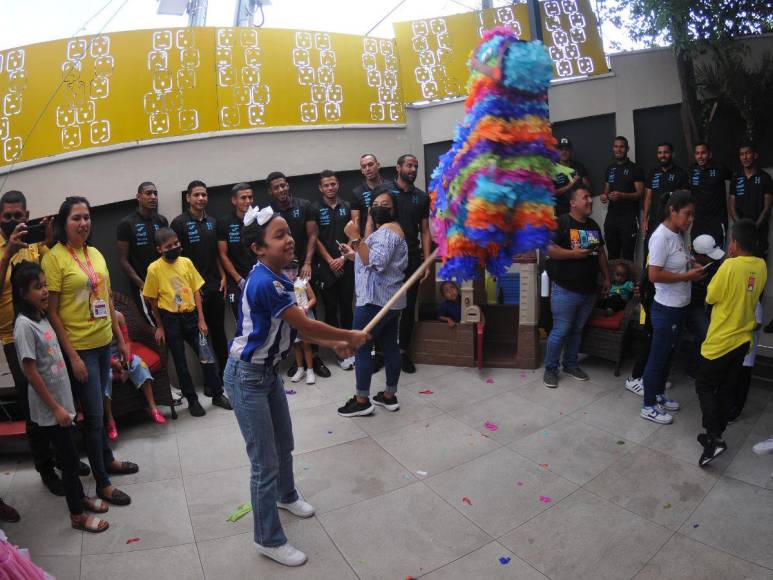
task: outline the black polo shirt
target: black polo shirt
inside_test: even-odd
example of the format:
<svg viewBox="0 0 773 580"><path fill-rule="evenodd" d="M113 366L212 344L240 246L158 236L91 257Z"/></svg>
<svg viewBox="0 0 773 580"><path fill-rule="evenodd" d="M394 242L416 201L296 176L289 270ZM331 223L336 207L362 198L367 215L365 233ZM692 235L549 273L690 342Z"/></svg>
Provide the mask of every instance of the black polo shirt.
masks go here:
<svg viewBox="0 0 773 580"><path fill-rule="evenodd" d="M129 243L128 261L138 276L144 280L146 276L148 266L160 256L156 250L155 233L159 228L168 226L168 221L164 216L154 213L148 218L141 215L138 210L118 221L116 240Z"/></svg>
<svg viewBox="0 0 773 580"><path fill-rule="evenodd" d="M302 198L291 197L291 202L288 208L284 209L279 208L276 200L271 200L271 206L274 212L277 213L287 221L293 238L295 242L295 252L301 267L305 260L308 241L308 237L306 227L306 223L315 220L310 201Z"/></svg>
<svg viewBox="0 0 773 580"><path fill-rule="evenodd" d="M766 194L770 195L773 194L773 180L767 172L759 169L750 177L745 176L743 169L735 173L731 190L731 195L735 196L735 205L738 216L756 221L764 209L764 199Z"/></svg>
<svg viewBox="0 0 773 580"><path fill-rule="evenodd" d="M603 251L604 242L601 229L593 219L589 218L584 222L577 221L569 213L557 217L557 226L553 243L564 249L590 249L591 253L584 258L578 259L559 260L549 259L546 267L551 280L567 290L582 294L591 294L597 291L597 282L599 271L599 252Z"/></svg>
<svg viewBox="0 0 773 580"><path fill-rule="evenodd" d="M573 191L584 186L582 179L588 176L587 170L583 164L574 160L570 160L567 164L560 163L574 170L570 176L563 172L558 171L554 174L553 179L554 186L556 190L566 186L576 175L581 179L571 188L562 194L555 194L555 216L566 214L570 211L570 197Z"/></svg>
<svg viewBox="0 0 773 580"><path fill-rule="evenodd" d="M606 181L609 185L609 192L616 191L623 193L633 193L636 191L635 182L644 182L644 176L642 168L627 158L623 163L614 163L608 166L605 172L606 177ZM638 216L640 204L639 200L633 200L613 201L610 199L608 203L608 216L617 216L634 217Z"/></svg>
<svg viewBox="0 0 773 580"><path fill-rule="evenodd" d="M422 220L429 218L430 197L423 191L411 185L411 190L403 191L397 186L397 193L393 195L396 203L398 222L404 233L408 249L409 261L421 261L421 252L420 237Z"/></svg>
<svg viewBox="0 0 773 580"><path fill-rule="evenodd" d="M351 210L360 211L360 235L364 236L367 219L373 200L372 189L365 181L360 185L353 189L353 199L351 203ZM398 188L392 180L383 180L380 185L384 185L390 187L395 196L398 192Z"/></svg>
<svg viewBox="0 0 773 580"><path fill-rule="evenodd" d="M653 224L662 222L665 218L665 207L672 193L675 191L689 188L689 179L685 170L678 166L674 165L669 169L665 171L662 167L651 171L647 178L646 187L652 190L652 195L649 216L649 222Z"/></svg>
<svg viewBox="0 0 773 580"><path fill-rule="evenodd" d="M177 234L183 249L183 255L191 260L205 282L202 293L215 292L219 290L220 282L220 272L218 266L218 259L216 225L215 219L205 213L201 219L195 219L187 210L172 220L171 227Z"/></svg>
<svg viewBox="0 0 773 580"><path fill-rule="evenodd" d="M726 180L730 180L732 176L730 171L724 167L710 162L702 169L695 163L690 169L690 189L695 201L695 222L701 225L727 225Z"/></svg>
<svg viewBox="0 0 773 580"><path fill-rule="evenodd" d="M336 242L346 243L349 239L344 232L345 225L351 220L351 207L346 201L338 199L336 205L332 208L323 201L313 203L311 208L318 226L318 240L325 248L332 258L337 258L341 255ZM336 281L337 277L330 269L326 261L318 253L318 275L323 282L330 284ZM346 274L353 273L353 262L347 260L345 264Z"/></svg>
<svg viewBox="0 0 773 580"><path fill-rule="evenodd" d="M247 246L242 243L243 220L237 216L235 212L228 213L228 215L217 220L216 230L217 240L227 242L227 254L235 269L242 278L246 278L250 271L257 261L257 257Z"/></svg>

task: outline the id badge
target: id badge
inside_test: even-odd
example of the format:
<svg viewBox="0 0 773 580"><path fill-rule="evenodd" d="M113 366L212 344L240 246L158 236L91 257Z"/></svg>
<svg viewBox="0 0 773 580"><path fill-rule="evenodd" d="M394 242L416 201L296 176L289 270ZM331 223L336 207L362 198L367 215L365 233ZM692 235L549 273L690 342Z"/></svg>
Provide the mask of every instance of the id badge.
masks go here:
<svg viewBox="0 0 773 580"><path fill-rule="evenodd" d="M91 301L91 312L92 318L96 319L107 318L108 316L108 310L106 301L99 299L95 299Z"/></svg>

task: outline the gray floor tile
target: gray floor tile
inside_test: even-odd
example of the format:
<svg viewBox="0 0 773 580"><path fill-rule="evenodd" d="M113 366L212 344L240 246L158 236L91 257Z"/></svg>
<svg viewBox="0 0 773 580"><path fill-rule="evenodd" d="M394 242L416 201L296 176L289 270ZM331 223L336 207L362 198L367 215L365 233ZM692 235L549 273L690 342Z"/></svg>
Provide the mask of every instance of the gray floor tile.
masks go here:
<svg viewBox="0 0 773 580"><path fill-rule="evenodd" d="M467 405L513 389L518 382L509 375L502 374L501 369L479 371L475 369L459 369L454 372L415 383L405 387L405 390L417 391L428 389L433 391L433 395L427 395L432 404L445 411ZM490 380L494 382L486 382Z"/></svg>
<svg viewBox="0 0 773 580"><path fill-rule="evenodd" d="M726 580L730 579L759 580L773 580L773 571L755 565L690 539L680 534L676 534L669 541L645 566L640 573L635 576L635 580L659 580L665 578L672 580Z"/></svg>
<svg viewBox="0 0 773 580"><path fill-rule="evenodd" d="M493 542L423 577L428 580L468 580L474 578L490 580L502 580L516 578L520 580L546 580L545 576L541 574L528 564L521 560L511 552L496 542ZM504 557L504 561L499 560Z"/></svg>
<svg viewBox="0 0 773 580"><path fill-rule="evenodd" d="M83 532L72 529L68 510L65 498L55 496L46 491L13 491L2 498L4 501L17 509L21 517L18 523L3 523L2 527L13 544L29 549L33 557L42 556L79 555L81 550Z"/></svg>
<svg viewBox="0 0 773 580"><path fill-rule="evenodd" d="M397 412L390 412L376 405L376 411L372 416L351 418L354 423L364 431L371 435L392 430L432 417L442 414L444 413L431 402L433 395L421 395L415 392L411 393L398 393L400 408Z"/></svg>
<svg viewBox="0 0 773 580"><path fill-rule="evenodd" d="M591 381L577 381L568 377L562 380L558 388L551 388L545 387L541 380L528 383L515 389L515 393L524 398L543 407L556 411L563 415L567 415L589 404L595 400L605 395L609 392L608 388Z"/></svg>
<svg viewBox="0 0 773 580"><path fill-rule="evenodd" d="M446 564L489 542L491 538L439 498L422 483L415 483L400 490L319 516L321 522L359 577L365 579L377 578L390 579L421 575Z"/></svg>
<svg viewBox="0 0 773 580"><path fill-rule="evenodd" d="M539 464L548 464L551 471L579 485L585 484L622 456L636 447L634 443L628 442L585 423L565 416L559 421L510 445L515 451Z"/></svg>
<svg viewBox="0 0 773 580"><path fill-rule="evenodd" d="M187 432L178 434L178 442L182 471L183 475L194 475L248 465L249 461L244 441L238 427L234 424Z"/></svg>
<svg viewBox="0 0 773 580"><path fill-rule="evenodd" d="M283 527L290 543L307 554L308 562L301 567L289 568L278 564L259 554L254 547L252 532L199 543L198 550L207 580L243 579L258 579L263 580L292 578L339 579L344 580L357 578L316 519L296 520L284 520Z"/></svg>
<svg viewBox="0 0 773 580"><path fill-rule="evenodd" d="M640 418L642 399L621 386L607 395L597 400L585 407L574 412L572 416L621 438L635 442L640 443L658 429L663 428L667 429L672 426L660 426L652 422Z"/></svg>
<svg viewBox="0 0 773 580"><path fill-rule="evenodd" d="M690 514L709 492L716 481L716 476L694 464L688 464L640 446L624 456L586 485L585 489L603 497L646 518L676 531Z"/></svg>
<svg viewBox="0 0 773 580"><path fill-rule="evenodd" d="M768 568L773 568L773 528L770 524L773 520L773 491L764 489L729 478L722 478L681 528L682 533L696 540Z"/></svg>
<svg viewBox="0 0 773 580"><path fill-rule="evenodd" d="M177 407L178 415L178 420L169 420L169 424L174 431L179 434L202 430L208 428L228 426L235 426L237 422L233 411L228 411L212 405L210 398L204 396L199 391L198 400L204 408L207 414L203 417L193 417L189 412L187 406L187 402L183 402L182 406Z"/></svg>
<svg viewBox="0 0 773 580"><path fill-rule="evenodd" d="M582 490L578 491L498 541L553 580L615 580L632 577L658 550L667 540L671 532L615 505Z"/></svg>
<svg viewBox="0 0 773 580"><path fill-rule="evenodd" d="M120 486L131 484L177 478L181 476L180 462L177 436L173 433L165 436L124 439L120 439L112 445L113 451L116 458L120 460L133 461L139 465L140 471L136 474L114 477L114 484Z"/></svg>
<svg viewBox="0 0 773 580"><path fill-rule="evenodd" d="M366 433L352 420L338 416L336 410L341 404L331 404L298 411L292 415L295 450L295 455L324 448L365 437Z"/></svg>
<svg viewBox="0 0 773 580"><path fill-rule="evenodd" d="M81 576L81 555L63 556L37 556L33 554L32 557L34 563L53 576L58 580L80 580Z"/></svg>
<svg viewBox="0 0 773 580"><path fill-rule="evenodd" d="M121 554L109 554L84 556L82 564L82 580L100 580L107 578L114 580L132 580L140 578L144 580L167 580L171 578L182 580L203 580L204 577L195 544L187 544L177 546L153 549L147 549Z"/></svg>
<svg viewBox="0 0 773 580"><path fill-rule="evenodd" d="M84 534L83 543L83 554L102 554L132 551L174 546L193 542L194 538L181 478L156 482L132 484L121 488L132 497L132 505L124 507L112 507L105 517L110 523L110 530L100 534ZM141 538L141 541L128 544L129 538Z"/></svg>
<svg viewBox="0 0 773 580"><path fill-rule="evenodd" d="M296 485L319 514L383 494L411 483L416 479L388 453L371 439L367 438L304 454L294 458L294 466Z"/></svg>
<svg viewBox="0 0 773 580"><path fill-rule="evenodd" d="M185 476L184 481L185 492L190 519L197 542L222 537L240 534L253 529L251 512L235 522L227 522L227 518L240 505L251 501L249 484L250 470L249 466L245 466L193 476Z"/></svg>
<svg viewBox="0 0 773 580"><path fill-rule="evenodd" d="M560 419L560 412L556 410L550 410L525 399L514 392L507 392L479 402L473 405L466 405L450 411L449 413L466 424L502 444L507 444L522 438ZM495 431L491 431L486 427L486 423L493 423L497 427Z"/></svg>
<svg viewBox="0 0 773 580"><path fill-rule="evenodd" d="M735 455L732 461L724 472L724 475L758 486L773 490L773 456L762 456L754 454L752 449L755 444L767 439L768 435L754 429Z"/></svg>
<svg viewBox="0 0 773 580"><path fill-rule="evenodd" d="M43 483L39 474L34 467L30 456L19 462L18 466L13 474L8 481L7 489L5 493L10 494L26 491L49 493L47 489ZM82 483L85 489L89 480L94 481L90 478L82 478Z"/></svg>
<svg viewBox="0 0 773 580"><path fill-rule="evenodd" d="M3 459L0 463L0 495L5 494L9 489L17 469L18 462L13 459Z"/></svg>
<svg viewBox="0 0 773 580"><path fill-rule="evenodd" d="M577 489L576 485L521 457L506 448L502 448L491 453L428 479L426 483L449 503L493 537L497 537L514 528L548 508L552 503L561 499Z"/></svg>
<svg viewBox="0 0 773 580"><path fill-rule="evenodd" d="M499 446L496 442L449 416L443 415L419 422L400 429L372 436L376 442L413 473L421 478L436 474L492 451Z"/></svg>

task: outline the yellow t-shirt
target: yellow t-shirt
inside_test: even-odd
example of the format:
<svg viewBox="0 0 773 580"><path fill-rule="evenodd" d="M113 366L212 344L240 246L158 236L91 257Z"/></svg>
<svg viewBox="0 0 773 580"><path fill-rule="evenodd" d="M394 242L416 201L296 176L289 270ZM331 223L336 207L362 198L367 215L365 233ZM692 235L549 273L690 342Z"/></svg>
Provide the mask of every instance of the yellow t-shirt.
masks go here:
<svg viewBox="0 0 773 580"><path fill-rule="evenodd" d="M14 311L12 301L12 296L11 277L13 266L25 261L40 263L41 258L48 250L47 246L42 242L29 245L29 246L18 251L12 258L8 267L2 292L0 295L0 341L3 345L13 343ZM0 254L4 254L7 240L0 234Z"/></svg>
<svg viewBox="0 0 773 580"><path fill-rule="evenodd" d="M710 360L716 359L752 340L752 333L756 324L755 309L767 281L767 270L765 262L759 258L748 256L742 256L734 258L728 258L720 267L708 286L706 302L713 306L709 328L701 349L701 355Z"/></svg>
<svg viewBox="0 0 773 580"><path fill-rule="evenodd" d="M158 308L170 312L193 312L196 308L194 295L204 284L204 280L194 266L191 260L185 257L180 257L171 264L161 257L149 265L143 289L143 295L149 298L158 299Z"/></svg>
<svg viewBox="0 0 773 580"><path fill-rule="evenodd" d="M88 246L87 252L98 281L94 298L105 301L108 306L108 317L93 318L91 308L92 295L88 277L68 251L67 246L58 242L42 259L42 266L49 290L59 294L59 303L58 312L71 343L76 350L100 348L110 344L113 338L112 325L109 308L111 288L109 274L104 257L94 246ZM78 260L84 266L88 268L84 248L74 250Z"/></svg>

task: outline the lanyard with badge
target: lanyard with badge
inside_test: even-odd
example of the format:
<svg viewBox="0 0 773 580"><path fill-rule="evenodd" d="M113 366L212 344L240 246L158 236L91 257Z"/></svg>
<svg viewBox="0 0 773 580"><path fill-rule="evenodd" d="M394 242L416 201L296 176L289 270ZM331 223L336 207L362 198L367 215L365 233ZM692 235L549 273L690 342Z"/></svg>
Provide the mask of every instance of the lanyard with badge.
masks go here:
<svg viewBox="0 0 773 580"><path fill-rule="evenodd" d="M108 318L108 311L106 301L99 297L99 278L95 271L88 255L87 247L83 245L83 251L86 261L85 265L80 261L72 247L68 245L67 248L72 258L87 277L87 283L90 291L89 296L89 306L91 317L94 319Z"/></svg>

